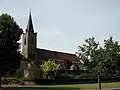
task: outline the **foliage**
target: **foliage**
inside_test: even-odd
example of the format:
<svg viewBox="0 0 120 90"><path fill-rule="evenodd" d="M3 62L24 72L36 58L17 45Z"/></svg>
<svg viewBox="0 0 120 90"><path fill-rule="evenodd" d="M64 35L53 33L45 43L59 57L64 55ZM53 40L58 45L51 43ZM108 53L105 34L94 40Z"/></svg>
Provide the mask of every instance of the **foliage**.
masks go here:
<svg viewBox="0 0 120 90"><path fill-rule="evenodd" d="M9 72L14 73L16 69L17 68L19 68L21 57L22 57L20 53L19 48L20 43L17 42L20 40L20 36L22 35L23 31L17 24L11 16L7 14L2 14L0 17L0 59L1 65L0 69L1 75L4 75L6 72L11 71ZM12 72L13 70L14 72Z"/></svg>
<svg viewBox="0 0 120 90"><path fill-rule="evenodd" d="M98 47L99 43L100 42L96 42L94 37L90 38L85 40L85 44L82 45L84 46L79 46L78 48L78 52L77 53L80 60L82 60L83 63L87 70L90 69L88 70L92 70L92 68L95 64L96 66L97 61L95 59L98 53L99 45ZM95 63L92 63L93 62Z"/></svg>
<svg viewBox="0 0 120 90"><path fill-rule="evenodd" d="M4 78L1 80L2 84L22 84L23 85L25 80L22 78Z"/></svg>
<svg viewBox="0 0 120 90"><path fill-rule="evenodd" d="M95 38L93 37L85 40L85 44L82 45L84 46L79 46L78 48L78 52L77 53L79 58L81 58L79 59L83 61L85 68L86 66L86 70L87 70L97 75L97 74L101 74L103 76L119 76L120 74L120 46L118 42L118 41L113 40L113 38L111 37L107 39L104 40L104 42L103 46L100 46L99 42L95 41Z"/></svg>
<svg viewBox="0 0 120 90"><path fill-rule="evenodd" d="M41 66L42 72L43 70L43 75L46 75L51 77L55 76L55 75L57 71L57 64L55 63L56 62L50 59L48 61L44 61L44 62Z"/></svg>
<svg viewBox="0 0 120 90"><path fill-rule="evenodd" d="M119 46L118 41L113 40L113 38L111 37L108 39L104 40L104 62L105 66L104 64L105 67L104 72L106 73L113 74L115 77L115 75L119 75L120 73L120 44Z"/></svg>

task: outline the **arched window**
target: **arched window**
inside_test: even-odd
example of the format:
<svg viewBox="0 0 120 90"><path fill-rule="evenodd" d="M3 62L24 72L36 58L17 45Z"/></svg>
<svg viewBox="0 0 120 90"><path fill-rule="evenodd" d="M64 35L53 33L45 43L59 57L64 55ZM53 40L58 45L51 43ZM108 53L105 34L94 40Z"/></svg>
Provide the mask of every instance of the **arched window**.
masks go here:
<svg viewBox="0 0 120 90"><path fill-rule="evenodd" d="M26 45L26 36L24 39L24 45Z"/></svg>

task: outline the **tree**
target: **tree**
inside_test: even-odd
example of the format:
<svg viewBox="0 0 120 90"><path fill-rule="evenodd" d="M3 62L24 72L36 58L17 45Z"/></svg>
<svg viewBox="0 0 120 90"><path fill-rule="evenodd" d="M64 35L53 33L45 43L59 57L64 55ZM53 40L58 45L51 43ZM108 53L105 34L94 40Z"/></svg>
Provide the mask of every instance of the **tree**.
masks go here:
<svg viewBox="0 0 120 90"><path fill-rule="evenodd" d="M105 64L106 69L105 67L105 72L106 72L109 74L107 75L114 76L118 75L116 76L120 75L120 44L119 46L118 41L113 40L113 38L111 37L105 40L104 41L104 52L105 50L104 57L104 62L106 65Z"/></svg>
<svg viewBox="0 0 120 90"><path fill-rule="evenodd" d="M49 61L44 61L44 62L41 66L41 67L43 74L44 75L48 76L53 77L56 75L57 69L57 64L55 63L56 62L51 59L47 60Z"/></svg>
<svg viewBox="0 0 120 90"><path fill-rule="evenodd" d="M120 75L120 44L119 46L118 41L113 40L113 38L111 37L108 39L104 40L104 44L103 47L100 46L98 42L95 41L94 37L90 38L85 40L86 43L82 45L84 46L79 46L78 51L77 53L79 58L83 61L85 68L86 66L86 70L87 70L97 75L98 75L99 89L101 90L100 76L116 76Z"/></svg>
<svg viewBox="0 0 120 90"><path fill-rule="evenodd" d="M20 40L20 36L22 35L23 31L17 24L14 20L14 18L7 14L2 14L0 17L0 43L1 41L0 46L0 65L1 63L0 72L1 72L0 75L1 76L5 74L6 72L10 71L12 71L10 72L15 71L16 68L19 68L20 64L21 57L22 57L20 53L19 48L20 43L17 42Z"/></svg>
<svg viewBox="0 0 120 90"><path fill-rule="evenodd" d="M78 52L77 53L80 60L82 60L83 63L86 68L87 71L88 69L88 71L93 73L94 71L94 74L98 75L98 77L99 89L101 90L100 75L102 67L101 68L102 63L101 65L102 58L101 55L102 57L102 52L100 52L104 49L100 48L99 43L100 42L96 42L94 37L90 38L85 40L85 44L82 45L84 46L79 46L78 48Z"/></svg>

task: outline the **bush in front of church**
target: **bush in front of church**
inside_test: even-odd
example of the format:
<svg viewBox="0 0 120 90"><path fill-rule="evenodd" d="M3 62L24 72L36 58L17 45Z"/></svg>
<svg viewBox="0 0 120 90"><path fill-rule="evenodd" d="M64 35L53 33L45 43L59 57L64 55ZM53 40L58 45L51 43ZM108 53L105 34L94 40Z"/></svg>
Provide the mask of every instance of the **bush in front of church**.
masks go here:
<svg viewBox="0 0 120 90"><path fill-rule="evenodd" d="M57 64L55 63L56 62L51 59L48 59L48 61L44 61L40 67L43 73L43 76L50 77L50 78L54 78L56 75L57 71L58 67L57 69Z"/></svg>
<svg viewBox="0 0 120 90"><path fill-rule="evenodd" d="M15 84L24 85L24 79L20 78L3 78L1 81L1 82L3 85L6 84Z"/></svg>

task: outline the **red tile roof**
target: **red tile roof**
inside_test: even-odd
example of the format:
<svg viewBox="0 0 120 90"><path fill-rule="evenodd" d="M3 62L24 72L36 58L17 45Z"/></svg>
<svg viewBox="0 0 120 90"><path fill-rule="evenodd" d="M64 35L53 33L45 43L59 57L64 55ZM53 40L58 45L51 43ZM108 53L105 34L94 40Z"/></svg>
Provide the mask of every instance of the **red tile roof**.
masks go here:
<svg viewBox="0 0 120 90"><path fill-rule="evenodd" d="M63 60L72 61L70 62L75 61L80 62L76 55L74 54L66 53L62 52L54 51L43 49L37 49L36 52L37 50L36 55L37 53L37 59L44 60L46 60L51 57L51 58L59 60Z"/></svg>

